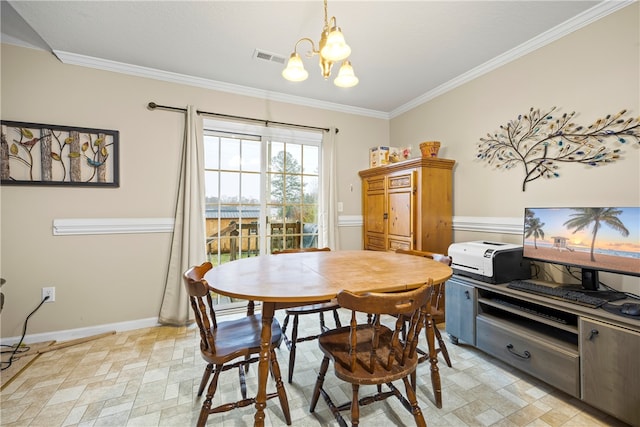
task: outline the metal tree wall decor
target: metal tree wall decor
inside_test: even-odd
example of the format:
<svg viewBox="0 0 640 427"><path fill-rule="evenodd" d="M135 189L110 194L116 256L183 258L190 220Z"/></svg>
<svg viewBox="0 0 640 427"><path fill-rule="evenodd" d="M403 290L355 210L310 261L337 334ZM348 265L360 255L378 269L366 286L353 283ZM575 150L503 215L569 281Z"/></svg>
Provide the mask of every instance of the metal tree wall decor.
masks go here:
<svg viewBox="0 0 640 427"><path fill-rule="evenodd" d="M634 117L624 118L628 110L623 110L616 114L600 118L587 127L572 122L575 112L556 115L556 106L545 112L531 107L529 114L519 115L517 119L500 126L500 130L493 134L488 133L486 137L479 139L477 158L501 169L510 169L522 164L525 174L521 191L525 191L527 183L539 178L559 178L558 168L560 163L581 163L590 166L604 165L620 158L621 149L616 147L630 142L640 144L640 118Z"/></svg>

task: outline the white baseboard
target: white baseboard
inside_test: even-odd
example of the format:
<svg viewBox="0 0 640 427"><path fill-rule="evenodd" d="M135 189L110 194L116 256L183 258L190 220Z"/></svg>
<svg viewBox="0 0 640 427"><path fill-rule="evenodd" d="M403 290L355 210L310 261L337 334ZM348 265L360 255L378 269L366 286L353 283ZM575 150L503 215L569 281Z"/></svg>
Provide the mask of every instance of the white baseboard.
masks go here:
<svg viewBox="0 0 640 427"><path fill-rule="evenodd" d="M139 329L161 326L156 316L152 318L141 319L74 329L55 331L26 335L23 342L26 343L35 343L51 341L62 342L80 338L83 338L108 332L122 332ZM246 305L242 304L235 304L216 311L219 320L223 320L228 316L231 318L246 314ZM21 336L0 338L0 344L5 345L11 345L19 343ZM261 303L256 301L256 313L261 311Z"/></svg>
<svg viewBox="0 0 640 427"><path fill-rule="evenodd" d="M25 343L36 343L50 341L62 342L91 336L111 331L120 332L151 327L159 326L158 317L142 319L81 328L26 335L23 341ZM0 344L5 345L11 345L19 343L21 336L15 337L0 338Z"/></svg>

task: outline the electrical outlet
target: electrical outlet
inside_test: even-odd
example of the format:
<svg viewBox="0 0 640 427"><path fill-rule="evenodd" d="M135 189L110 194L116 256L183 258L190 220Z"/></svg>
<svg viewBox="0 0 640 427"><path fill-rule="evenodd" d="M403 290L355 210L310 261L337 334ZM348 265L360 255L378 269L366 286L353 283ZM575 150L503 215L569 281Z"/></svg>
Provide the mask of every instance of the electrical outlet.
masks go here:
<svg viewBox="0 0 640 427"><path fill-rule="evenodd" d="M55 287L43 287L42 290L42 299L43 299L48 296L50 298L45 302L50 303L51 303L55 301Z"/></svg>

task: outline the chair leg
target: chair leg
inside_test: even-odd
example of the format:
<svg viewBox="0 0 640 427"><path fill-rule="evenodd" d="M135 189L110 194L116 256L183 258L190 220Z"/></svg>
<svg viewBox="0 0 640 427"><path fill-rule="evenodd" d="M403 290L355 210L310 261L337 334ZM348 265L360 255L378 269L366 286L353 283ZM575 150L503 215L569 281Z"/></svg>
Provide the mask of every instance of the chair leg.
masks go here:
<svg viewBox="0 0 640 427"><path fill-rule="evenodd" d="M319 314L320 328L320 332L322 333L327 331L328 329L326 326L323 312L320 312Z"/></svg>
<svg viewBox="0 0 640 427"><path fill-rule="evenodd" d="M199 388L197 395L199 397L201 396L208 381L210 377L211 373L213 369L213 364L208 364L205 369Z"/></svg>
<svg viewBox="0 0 640 427"><path fill-rule="evenodd" d="M244 370L242 365L238 366L239 372L239 379L242 398L245 399L247 398L247 391L245 374L245 370Z"/></svg>
<svg viewBox="0 0 640 427"><path fill-rule="evenodd" d="M197 423L197 427L204 427L210 412L213 397L215 394L217 388L218 378L222 369L222 365L216 365L213 373L213 377L207 391L206 399L203 403L199 416Z"/></svg>
<svg viewBox="0 0 640 427"><path fill-rule="evenodd" d="M341 323L337 309L334 309L333 311L333 315L335 323L336 328L340 328L342 326Z"/></svg>
<svg viewBox="0 0 640 427"><path fill-rule="evenodd" d="M275 352L272 347L270 354L270 366L271 374L274 379L276 383L276 388L281 407L286 421L286 425L291 425L291 419L289 406L285 388L284 387L281 377L281 373L278 361Z"/></svg>
<svg viewBox="0 0 640 427"><path fill-rule="evenodd" d="M329 357L324 357L321 364L316 383L310 403L310 412L313 413L320 395L320 391L323 385L325 377L329 364Z"/></svg>
<svg viewBox="0 0 640 427"><path fill-rule="evenodd" d="M404 377L403 380L405 387L407 395L407 400L409 401L411 410L410 411L414 417L417 427L426 427L426 422L423 414L418 404L416 395L415 390L409 381L407 377Z"/></svg>
<svg viewBox="0 0 640 427"><path fill-rule="evenodd" d="M293 320L292 333L292 337L290 343L289 349L290 351L289 360L288 383L292 383L292 379L295 363L296 351L296 347L298 336L298 330L299 316L294 314Z"/></svg>
<svg viewBox="0 0 640 427"><path fill-rule="evenodd" d="M434 321L433 323L434 331L436 339L437 339L440 351L442 354L448 367L452 367L452 364L444 341L439 330L436 325Z"/></svg>
<svg viewBox="0 0 640 427"><path fill-rule="evenodd" d="M439 370L437 363L438 361L437 352L435 348L435 340L434 327L432 318L429 314L426 319L427 323L425 330L428 347L428 352L431 369L431 378L435 401L436 408L442 408L442 399L441 384Z"/></svg>
<svg viewBox="0 0 640 427"><path fill-rule="evenodd" d="M282 335L287 346L287 348L290 348L290 343L288 338L286 334L286 330L289 322L289 314L286 314L283 322L282 329ZM279 344L278 347L279 349Z"/></svg>
<svg viewBox="0 0 640 427"><path fill-rule="evenodd" d="M351 422L352 426L359 426L359 399L358 397L359 385L355 383L352 386L352 390L351 413Z"/></svg>

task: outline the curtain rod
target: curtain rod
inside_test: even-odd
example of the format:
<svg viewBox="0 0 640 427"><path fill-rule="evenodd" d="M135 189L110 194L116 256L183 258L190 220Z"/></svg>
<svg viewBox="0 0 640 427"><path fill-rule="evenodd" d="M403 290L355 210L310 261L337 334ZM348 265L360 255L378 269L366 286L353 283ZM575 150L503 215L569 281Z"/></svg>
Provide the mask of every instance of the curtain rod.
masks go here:
<svg viewBox="0 0 640 427"><path fill-rule="evenodd" d="M272 121L247 117L215 113L197 110L197 114L217 117L237 119L256 122L263 123L267 126L270 124L293 127L320 130L330 132L330 128L324 128L312 126L289 123ZM186 108L167 106L157 104L153 102L148 102L148 108L152 110L158 108L172 111L187 112ZM336 128L336 135L340 130Z"/></svg>

